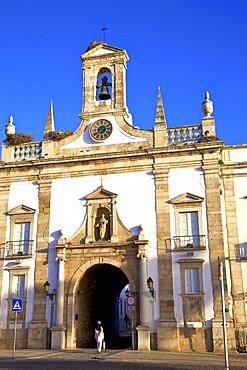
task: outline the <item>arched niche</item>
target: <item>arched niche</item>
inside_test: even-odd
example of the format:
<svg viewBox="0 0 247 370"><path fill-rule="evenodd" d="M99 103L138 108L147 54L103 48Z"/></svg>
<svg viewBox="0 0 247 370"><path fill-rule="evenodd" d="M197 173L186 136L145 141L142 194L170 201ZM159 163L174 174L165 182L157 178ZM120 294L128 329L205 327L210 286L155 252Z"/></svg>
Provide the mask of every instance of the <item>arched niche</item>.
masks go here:
<svg viewBox="0 0 247 370"><path fill-rule="evenodd" d="M85 197L87 202L87 213L80 227L66 242L72 244L101 243L104 241L106 243L120 243L129 242L137 239L137 236L127 229L120 219L117 212L116 203L117 194L107 190L102 185L99 188ZM98 224L104 213L107 222L106 225L106 232L102 238L99 237L99 228Z"/></svg>
<svg viewBox="0 0 247 370"><path fill-rule="evenodd" d="M95 241L104 240L109 240L111 235L110 234L110 229L111 213L108 207L98 207L94 212L94 237Z"/></svg>

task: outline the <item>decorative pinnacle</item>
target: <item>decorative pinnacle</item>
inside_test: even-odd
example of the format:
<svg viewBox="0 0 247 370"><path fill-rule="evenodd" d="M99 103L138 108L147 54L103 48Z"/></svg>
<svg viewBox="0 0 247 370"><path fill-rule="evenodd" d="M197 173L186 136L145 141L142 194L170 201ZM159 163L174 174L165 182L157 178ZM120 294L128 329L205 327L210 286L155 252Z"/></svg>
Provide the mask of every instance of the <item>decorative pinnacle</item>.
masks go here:
<svg viewBox="0 0 247 370"><path fill-rule="evenodd" d="M52 101L51 99L49 109L46 122L46 126L45 127L43 139L47 138L47 137L49 133L50 132L55 130L54 123L53 106Z"/></svg>
<svg viewBox="0 0 247 370"><path fill-rule="evenodd" d="M165 116L163 103L161 93L160 87L158 87L158 93L157 106L156 111L155 126L158 125L162 124L162 125L166 126L166 120Z"/></svg>
<svg viewBox="0 0 247 370"><path fill-rule="evenodd" d="M9 122L5 127L5 133L7 137L11 135L15 134L15 127L13 123L14 119L13 120L13 116L10 116L9 118Z"/></svg>
<svg viewBox="0 0 247 370"><path fill-rule="evenodd" d="M206 117L210 117L213 112L213 103L210 99L209 101L209 93L207 90L205 93L205 100L202 104L202 111L205 115Z"/></svg>
<svg viewBox="0 0 247 370"><path fill-rule="evenodd" d="M100 178L101 183L101 187L103 187L103 183L104 177L102 175Z"/></svg>

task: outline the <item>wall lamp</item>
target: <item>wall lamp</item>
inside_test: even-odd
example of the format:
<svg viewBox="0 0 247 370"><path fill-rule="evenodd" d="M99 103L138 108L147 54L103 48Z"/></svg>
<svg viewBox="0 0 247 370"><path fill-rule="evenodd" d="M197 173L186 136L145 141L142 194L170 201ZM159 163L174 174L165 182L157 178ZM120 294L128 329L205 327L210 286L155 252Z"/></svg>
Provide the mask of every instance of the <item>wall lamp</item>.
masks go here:
<svg viewBox="0 0 247 370"><path fill-rule="evenodd" d="M154 284L154 282L152 278L150 276L147 280L147 285L150 292L153 298L154 298L155 291L153 286Z"/></svg>
<svg viewBox="0 0 247 370"><path fill-rule="evenodd" d="M50 288L50 283L47 281L46 281L43 286L44 286L44 291L45 289L46 296L48 296L50 300L54 301L55 299L56 293L56 289L54 289L52 293L49 292Z"/></svg>
<svg viewBox="0 0 247 370"><path fill-rule="evenodd" d="M125 291L126 298L128 298L130 295L130 290L127 288Z"/></svg>

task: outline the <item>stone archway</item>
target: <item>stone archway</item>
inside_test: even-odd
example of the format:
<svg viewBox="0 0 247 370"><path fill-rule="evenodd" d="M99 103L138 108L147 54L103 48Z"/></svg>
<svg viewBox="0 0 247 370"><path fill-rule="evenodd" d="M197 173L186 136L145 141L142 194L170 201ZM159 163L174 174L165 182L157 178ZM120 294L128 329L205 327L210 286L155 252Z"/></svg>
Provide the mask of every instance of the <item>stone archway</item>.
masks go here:
<svg viewBox="0 0 247 370"><path fill-rule="evenodd" d="M128 284L128 280L125 274L119 269L109 264L97 264L87 270L79 282L75 296L75 325L76 347L91 347L95 345L93 335L95 326L98 320L102 322L104 329L106 341L108 346L113 344L118 336L119 327L118 326L119 319L118 314L118 307L119 295L122 289Z"/></svg>
<svg viewBox="0 0 247 370"><path fill-rule="evenodd" d="M68 301L67 345L67 348L82 348L95 346L94 337L94 328L97 321L100 320L104 327L105 335L108 347L116 344L116 339L118 336L118 299L121 291L129 282L134 292L136 289L136 283L131 275L129 270L119 262L111 259L102 259L101 262L97 259L86 263L77 270L71 280L69 288Z"/></svg>

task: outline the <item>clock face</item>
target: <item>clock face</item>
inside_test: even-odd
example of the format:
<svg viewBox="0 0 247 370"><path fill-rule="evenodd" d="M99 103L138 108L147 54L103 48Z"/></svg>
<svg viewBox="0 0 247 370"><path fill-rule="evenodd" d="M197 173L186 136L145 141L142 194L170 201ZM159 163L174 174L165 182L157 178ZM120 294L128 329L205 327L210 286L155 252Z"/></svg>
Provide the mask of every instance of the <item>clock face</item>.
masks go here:
<svg viewBox="0 0 247 370"><path fill-rule="evenodd" d="M109 121L105 120L102 119L97 121L92 124L90 129L90 133L93 139L98 140L105 140L111 135L112 131L112 125Z"/></svg>

